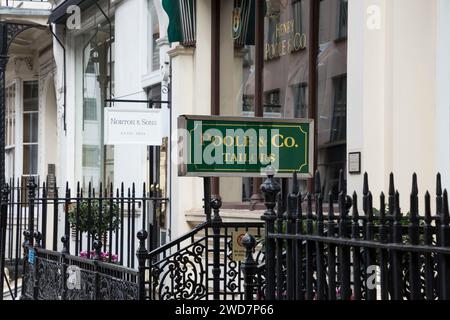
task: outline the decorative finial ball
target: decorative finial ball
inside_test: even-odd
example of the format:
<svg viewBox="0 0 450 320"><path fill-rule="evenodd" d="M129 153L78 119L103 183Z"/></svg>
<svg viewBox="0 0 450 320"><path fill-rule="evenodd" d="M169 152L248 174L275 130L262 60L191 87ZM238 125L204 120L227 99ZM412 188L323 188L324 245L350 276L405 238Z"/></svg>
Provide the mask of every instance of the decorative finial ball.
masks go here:
<svg viewBox="0 0 450 320"><path fill-rule="evenodd" d="M242 246L243 246L248 250L253 250L256 246L257 243L255 237L248 233L246 233L246 235L242 238L241 242Z"/></svg>
<svg viewBox="0 0 450 320"><path fill-rule="evenodd" d="M218 198L215 198L211 200L211 207L215 210L217 210L221 208L222 204L222 200Z"/></svg>
<svg viewBox="0 0 450 320"><path fill-rule="evenodd" d="M148 236L148 232L144 230L140 230L139 232L138 230L137 237L140 241L146 240Z"/></svg>

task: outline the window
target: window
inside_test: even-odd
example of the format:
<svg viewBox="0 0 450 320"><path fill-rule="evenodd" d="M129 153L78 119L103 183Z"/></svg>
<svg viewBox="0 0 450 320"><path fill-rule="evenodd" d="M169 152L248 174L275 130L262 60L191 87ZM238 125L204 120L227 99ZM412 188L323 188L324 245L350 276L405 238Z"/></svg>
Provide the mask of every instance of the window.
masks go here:
<svg viewBox="0 0 450 320"><path fill-rule="evenodd" d="M16 88L14 84L7 87L5 92L6 96L5 95L6 105L5 123L6 139L6 148L14 147L15 143L15 135L16 121L15 104L15 100Z"/></svg>
<svg viewBox="0 0 450 320"><path fill-rule="evenodd" d="M100 150L99 146L91 145L83 145L83 157L82 161L83 163L83 167L87 167L94 168L99 166L100 164Z"/></svg>
<svg viewBox="0 0 450 320"><path fill-rule="evenodd" d="M346 38L347 37L348 27L348 0L340 0L339 3L339 12L338 29L338 33L337 35L338 39Z"/></svg>
<svg viewBox="0 0 450 320"><path fill-rule="evenodd" d="M160 55L159 48L157 42L160 36L158 31L157 33L153 33L152 40L153 47L152 48L152 70L155 71L159 70L160 66Z"/></svg>
<svg viewBox="0 0 450 320"><path fill-rule="evenodd" d="M264 112L269 113L281 113L280 95L280 91L281 90L278 89L270 91L264 93Z"/></svg>
<svg viewBox="0 0 450 320"><path fill-rule="evenodd" d="M94 74L94 76L96 72L95 69L95 65L93 61L91 59L88 63L88 64L85 71L86 74Z"/></svg>
<svg viewBox="0 0 450 320"><path fill-rule="evenodd" d="M334 93L334 105L332 122L331 131L330 142L342 141L346 139L346 104L347 96L346 92L347 88L347 79L346 75L333 79Z"/></svg>
<svg viewBox="0 0 450 320"><path fill-rule="evenodd" d="M23 175L36 175L38 170L38 127L39 113L38 90L38 81L25 81L23 85L23 158Z"/></svg>
<svg viewBox="0 0 450 320"><path fill-rule="evenodd" d="M104 126L103 112L105 107L110 106L104 102L114 90L114 63L115 59L114 40L114 20L111 20L112 33L111 35L109 23L105 21L95 24L77 37L77 46L76 58L81 68L77 68L81 81L77 81L81 86L77 87L77 116L82 125L79 150L81 157L79 165L83 188L87 188L89 183L97 189L100 183L107 184L114 180L114 150L112 146L104 144L103 130Z"/></svg>
<svg viewBox="0 0 450 320"><path fill-rule="evenodd" d="M307 96L307 85L304 83L300 84L297 84L292 87L293 95L293 103L294 117L297 118L306 118L308 117Z"/></svg>
<svg viewBox="0 0 450 320"><path fill-rule="evenodd" d="M338 194L339 178L339 173L341 169L345 172L346 164L346 144L341 144L339 145L335 145L329 146L319 150L318 168L321 174L322 180L322 189L323 194L328 195L331 190L335 199L337 199Z"/></svg>
<svg viewBox="0 0 450 320"><path fill-rule="evenodd" d="M322 0L320 4L319 23L319 37L320 49L318 55L317 112L316 116L317 134L317 144L316 157L323 184L323 192L326 196L330 191L337 197L339 173L343 169L345 180L347 158L346 153L346 133L347 80L346 76L347 62L347 44L345 40L347 35L347 0ZM343 41L334 41L338 39Z"/></svg>
<svg viewBox="0 0 450 320"><path fill-rule="evenodd" d="M243 95L243 111L246 112L254 112L255 108L254 107L254 96L252 95Z"/></svg>
<svg viewBox="0 0 450 320"><path fill-rule="evenodd" d="M295 34L300 33L301 35L302 31L302 1L300 0L293 0L292 4L293 8L293 16L294 28L294 32Z"/></svg>
<svg viewBox="0 0 450 320"><path fill-rule="evenodd" d="M267 17L267 33L266 40L265 59L268 60L276 58L279 56L278 47L278 35L277 24L278 26L280 20L279 13L273 13Z"/></svg>
<svg viewBox="0 0 450 320"><path fill-rule="evenodd" d="M7 87L5 91L5 106L6 110L5 117L5 130L6 138L5 150L6 168L5 174L6 178L10 178L14 177L15 173L15 147L16 139L15 141L16 119L16 107L15 103L16 93L16 88L15 84L14 84Z"/></svg>
<svg viewBox="0 0 450 320"><path fill-rule="evenodd" d="M154 0L148 0L148 13L149 33L149 37L150 41L148 41L149 45L148 62L148 71L150 72L159 70L160 66L160 49L157 42L160 36L158 15L155 6Z"/></svg>
<svg viewBox="0 0 450 320"><path fill-rule="evenodd" d="M97 102L95 98L84 98L84 105L83 116L85 121L96 121L97 119Z"/></svg>

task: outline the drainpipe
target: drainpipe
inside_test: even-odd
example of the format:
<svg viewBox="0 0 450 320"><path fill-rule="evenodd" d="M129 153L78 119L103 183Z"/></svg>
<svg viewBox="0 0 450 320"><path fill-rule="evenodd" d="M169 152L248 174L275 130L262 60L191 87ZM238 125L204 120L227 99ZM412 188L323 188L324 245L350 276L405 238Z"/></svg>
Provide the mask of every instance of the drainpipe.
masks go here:
<svg viewBox="0 0 450 320"><path fill-rule="evenodd" d="M254 102L255 106L255 117L263 117L263 99L264 83L263 79L264 57L264 0L255 0L255 94ZM251 198L252 208L257 203L262 201L262 199L259 188L262 183L262 178L253 178L253 190Z"/></svg>
<svg viewBox="0 0 450 320"><path fill-rule="evenodd" d="M220 1L212 0L211 3L211 115L220 115ZM212 198L220 198L220 193L219 178L215 177L211 179L212 184Z"/></svg>
<svg viewBox="0 0 450 320"><path fill-rule="evenodd" d="M309 17L309 43L308 56L309 60L308 71L308 118L311 118L315 120L314 131L314 173L317 169L317 139L318 135L317 110L317 88L318 82L317 69L319 49L319 18L320 0L310 0ZM308 179L307 188L308 186L308 192L314 193L314 184L313 179Z"/></svg>

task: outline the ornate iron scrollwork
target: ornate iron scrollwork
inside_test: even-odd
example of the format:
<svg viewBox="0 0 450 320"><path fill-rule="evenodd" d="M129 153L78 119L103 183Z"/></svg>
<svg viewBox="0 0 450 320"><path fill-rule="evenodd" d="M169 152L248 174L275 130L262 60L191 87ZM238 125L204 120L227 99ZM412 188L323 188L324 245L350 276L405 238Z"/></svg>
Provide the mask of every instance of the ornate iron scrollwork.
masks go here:
<svg viewBox="0 0 450 320"><path fill-rule="evenodd" d="M137 300L139 295L138 294L138 286L136 282L130 282L122 280L116 278L101 274L99 278L99 300Z"/></svg>
<svg viewBox="0 0 450 320"><path fill-rule="evenodd" d="M62 286L61 268L61 264L57 262L44 259L41 258L37 260L38 297L36 298L39 300L61 300Z"/></svg>
<svg viewBox="0 0 450 320"><path fill-rule="evenodd" d="M191 246L177 252L173 255L166 258L158 262L152 269L152 294L154 299L163 300L196 299L201 299L205 297L207 292L206 281L206 269L203 262L205 251L205 244L197 242Z"/></svg>

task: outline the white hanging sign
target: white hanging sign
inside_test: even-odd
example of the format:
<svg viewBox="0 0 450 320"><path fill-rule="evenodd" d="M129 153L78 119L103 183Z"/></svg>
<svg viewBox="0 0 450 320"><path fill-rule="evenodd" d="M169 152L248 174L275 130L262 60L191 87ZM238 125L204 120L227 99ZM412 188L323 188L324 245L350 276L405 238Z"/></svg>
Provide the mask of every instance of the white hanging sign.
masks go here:
<svg viewBox="0 0 450 320"><path fill-rule="evenodd" d="M163 109L121 108L105 108L104 115L104 137L105 145L136 145L161 146L163 137L167 136L167 127L168 123L167 114L167 110Z"/></svg>

